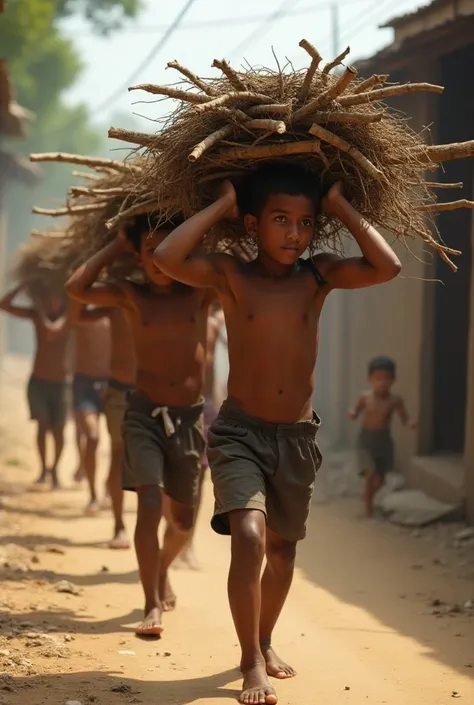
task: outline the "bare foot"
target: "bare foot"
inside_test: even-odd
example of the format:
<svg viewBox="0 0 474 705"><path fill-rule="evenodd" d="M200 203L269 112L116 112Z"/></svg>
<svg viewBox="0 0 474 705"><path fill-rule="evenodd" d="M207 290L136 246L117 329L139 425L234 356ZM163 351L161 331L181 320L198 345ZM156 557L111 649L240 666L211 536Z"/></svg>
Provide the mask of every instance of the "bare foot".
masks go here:
<svg viewBox="0 0 474 705"><path fill-rule="evenodd" d="M238 701L246 705L275 705L278 701L275 691L271 686L267 676L266 667L264 662L260 662L251 667L246 669L242 668L244 678L242 691Z"/></svg>
<svg viewBox="0 0 474 705"><path fill-rule="evenodd" d="M109 542L108 546L110 549L123 550L130 548L130 542L127 536L125 529L122 529L115 532L114 538Z"/></svg>
<svg viewBox="0 0 474 705"><path fill-rule="evenodd" d="M46 484L48 473L47 468L43 469L40 475L36 481L35 480L35 484L40 485Z"/></svg>
<svg viewBox="0 0 474 705"><path fill-rule="evenodd" d="M266 664L267 674L279 679L285 679L294 677L296 675L296 671L277 656L271 645L266 648L262 646L262 651Z"/></svg>
<svg viewBox="0 0 474 705"><path fill-rule="evenodd" d="M98 501L96 500L91 500L89 504L86 506L85 511L85 515L91 517L96 517L99 515L100 511L100 506Z"/></svg>
<svg viewBox="0 0 474 705"><path fill-rule="evenodd" d="M173 611L175 609L177 600L176 596L171 587L168 576L160 576L159 581L159 585L158 590L159 598L161 602L163 612Z"/></svg>
<svg viewBox="0 0 474 705"><path fill-rule="evenodd" d="M157 607L155 607L146 613L144 620L139 624L136 630L136 636L158 636L162 633L163 629L161 621L161 610Z"/></svg>

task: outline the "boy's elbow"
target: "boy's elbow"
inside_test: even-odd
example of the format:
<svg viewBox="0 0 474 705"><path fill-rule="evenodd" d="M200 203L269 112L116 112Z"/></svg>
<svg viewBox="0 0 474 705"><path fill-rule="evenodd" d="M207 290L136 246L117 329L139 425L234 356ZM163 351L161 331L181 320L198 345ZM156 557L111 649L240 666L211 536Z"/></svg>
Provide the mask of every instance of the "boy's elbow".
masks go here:
<svg viewBox="0 0 474 705"><path fill-rule="evenodd" d="M401 273L402 265L398 257L394 256L380 272L379 274L380 278L380 282L387 282L393 280Z"/></svg>

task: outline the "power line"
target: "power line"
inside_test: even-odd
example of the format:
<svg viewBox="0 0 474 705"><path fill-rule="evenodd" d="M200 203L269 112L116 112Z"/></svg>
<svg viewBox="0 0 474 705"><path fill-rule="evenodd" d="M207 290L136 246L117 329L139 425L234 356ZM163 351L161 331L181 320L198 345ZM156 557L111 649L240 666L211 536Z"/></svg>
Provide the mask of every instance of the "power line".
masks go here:
<svg viewBox="0 0 474 705"><path fill-rule="evenodd" d="M290 7L289 0L284 0L278 8L267 15L257 27L253 30L241 41L233 49L228 55L230 57L243 51L253 44L256 39L259 39L270 31L272 25L285 17L295 14L295 3ZM335 3L329 2L323 2L312 7L312 12L327 10L331 9ZM338 6L355 5L366 0L339 0ZM296 0L297 5L299 0Z"/></svg>
<svg viewBox="0 0 474 705"><path fill-rule="evenodd" d="M110 107L122 94L124 90L128 88L147 65L162 49L179 27L182 21L191 8L195 4L196 0L187 0L186 4L177 15L169 27L143 60L130 75L125 82L103 101L94 111L95 114L102 112L106 108Z"/></svg>

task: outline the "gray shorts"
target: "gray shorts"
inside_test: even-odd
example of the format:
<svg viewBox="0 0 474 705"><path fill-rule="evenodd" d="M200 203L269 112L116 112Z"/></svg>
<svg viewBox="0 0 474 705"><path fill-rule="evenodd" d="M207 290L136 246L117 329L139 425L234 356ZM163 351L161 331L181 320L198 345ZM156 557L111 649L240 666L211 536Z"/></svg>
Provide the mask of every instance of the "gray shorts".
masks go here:
<svg viewBox="0 0 474 705"><path fill-rule="evenodd" d="M66 381L58 381L44 380L31 375L27 389L27 396L30 414L31 419L45 423L48 428L59 428L65 425L67 417L67 392L68 386Z"/></svg>
<svg viewBox="0 0 474 705"><path fill-rule="evenodd" d="M383 477L393 469L394 453L394 447L390 429L384 429L374 430L362 428L358 436L357 447L359 474L364 475L368 473L375 473Z"/></svg>
<svg viewBox="0 0 474 705"><path fill-rule="evenodd" d="M203 427L203 403L182 407L161 407L139 392L133 392L129 397L128 406L125 413L122 428L124 451L122 475L122 485L125 490L134 490L146 486L158 486L173 500L187 506L195 506L198 498L199 479L201 471L201 459L205 446Z"/></svg>
<svg viewBox="0 0 474 705"><path fill-rule="evenodd" d="M296 541L304 539L317 470L321 466L322 458L316 439L321 420L314 411L312 420L288 424L269 423L246 414L226 400L208 433L208 455L215 496L215 508L211 526L219 534L230 534L228 513L240 509L258 509L265 514L269 529L288 541Z"/></svg>
<svg viewBox="0 0 474 705"><path fill-rule="evenodd" d="M132 391L132 387L112 379L110 379L104 397L104 412L106 419L108 431L110 436L112 445L122 445L122 425L124 416L127 406L127 394Z"/></svg>

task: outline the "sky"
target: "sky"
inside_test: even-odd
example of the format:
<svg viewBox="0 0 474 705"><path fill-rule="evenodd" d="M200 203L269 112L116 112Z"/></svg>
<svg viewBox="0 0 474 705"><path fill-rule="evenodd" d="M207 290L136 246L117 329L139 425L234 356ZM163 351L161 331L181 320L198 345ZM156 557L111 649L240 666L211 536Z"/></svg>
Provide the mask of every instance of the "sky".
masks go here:
<svg viewBox="0 0 474 705"><path fill-rule="evenodd" d="M81 78L65 97L69 103L87 103L93 120L99 125L108 124L117 114L136 121L137 129L153 132L150 121L161 116L166 109L162 102L150 102L153 96L140 92L128 92L126 87L139 83L170 84L177 80L177 73L166 68L167 62L176 59L199 75L210 76L217 71L211 67L214 58L225 58L238 68L245 60L253 65L276 66L272 48L283 66L289 59L297 69L308 65L308 55L297 45L303 37L317 47L324 59L332 59L334 51L334 10L328 0L241 0L224 3L220 0L173 0L165 3L160 0L143 0L144 9L138 18L109 38L99 38L86 23L74 16L64 23L65 30L74 42L83 60L84 68ZM386 21L426 5L427 0L336 0L339 30L338 53L350 44L352 61L369 56L392 41L392 29L378 29ZM166 30L189 4L179 27L159 52L153 50ZM139 67L151 53L145 66ZM143 117L132 118L134 113Z"/></svg>

